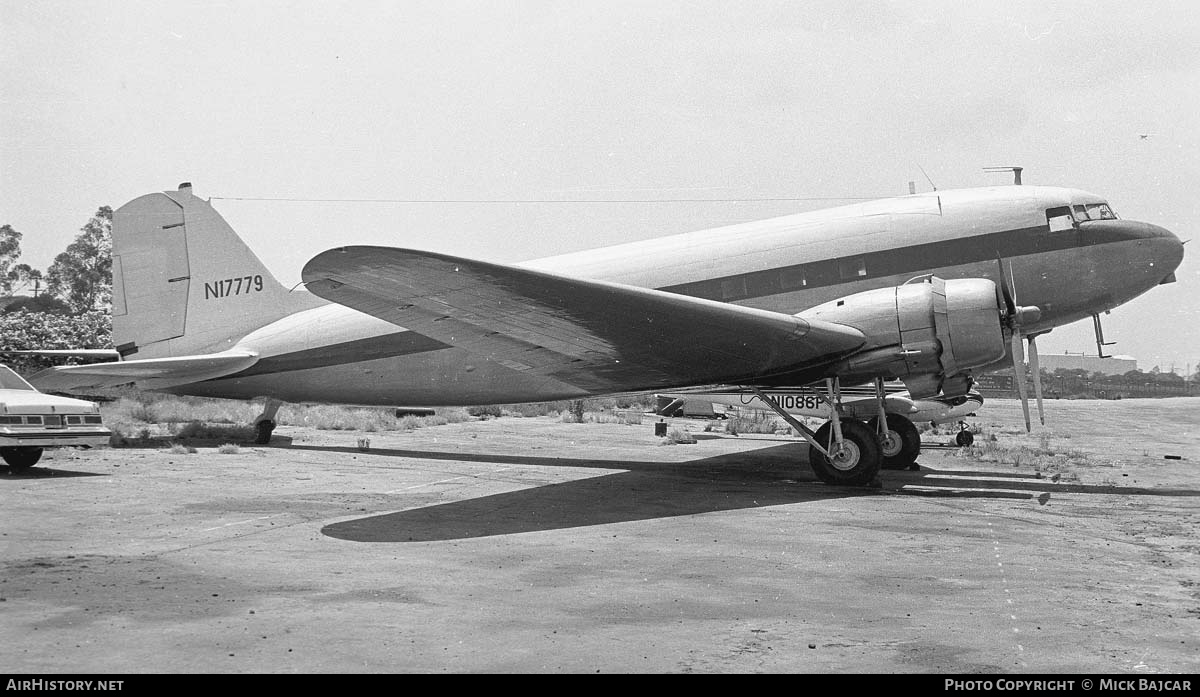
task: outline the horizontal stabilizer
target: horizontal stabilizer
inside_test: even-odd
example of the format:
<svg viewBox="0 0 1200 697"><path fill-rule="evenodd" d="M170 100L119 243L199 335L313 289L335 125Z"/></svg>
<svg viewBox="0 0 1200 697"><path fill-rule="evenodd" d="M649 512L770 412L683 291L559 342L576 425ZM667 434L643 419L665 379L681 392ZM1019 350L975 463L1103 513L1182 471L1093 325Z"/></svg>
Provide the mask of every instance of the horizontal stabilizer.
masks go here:
<svg viewBox="0 0 1200 697"><path fill-rule="evenodd" d="M121 355L116 349L46 349L44 350L10 350L0 351L0 353L7 354L41 355L46 356L61 356L68 357L72 356L98 358L107 358L120 361Z"/></svg>
<svg viewBox="0 0 1200 697"><path fill-rule="evenodd" d="M86 365L53 367L35 374L28 381L40 390L51 392L76 392L89 389L114 387L131 383L142 389L160 389L225 376L248 368L258 360L257 354L244 351L228 351L216 354L124 361Z"/></svg>
<svg viewBox="0 0 1200 697"><path fill-rule="evenodd" d="M768 377L821 366L860 347L864 340L862 333L848 326L621 284L573 278L524 268L398 248L357 246L329 250L308 261L302 277L312 293L530 375L546 376L595 394L722 382L753 382Z"/></svg>

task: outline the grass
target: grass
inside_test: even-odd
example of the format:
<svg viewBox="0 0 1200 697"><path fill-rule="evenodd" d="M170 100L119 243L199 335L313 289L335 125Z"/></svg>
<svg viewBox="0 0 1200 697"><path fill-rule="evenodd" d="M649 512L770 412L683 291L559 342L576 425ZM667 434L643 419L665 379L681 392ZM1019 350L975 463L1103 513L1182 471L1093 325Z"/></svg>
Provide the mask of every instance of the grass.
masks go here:
<svg viewBox="0 0 1200 697"><path fill-rule="evenodd" d="M1079 469L1105 465L1077 448L1062 448L1058 442L1059 437L1049 430L1036 433L1036 445L1029 443L1002 444L996 435L976 426L979 436L973 445L958 449L959 456L979 461L1010 465L1014 468L1029 467L1040 476L1060 481L1079 482ZM1019 438L1006 437L1004 442L1008 443ZM1017 431L1021 436L1025 435L1023 431Z"/></svg>
<svg viewBox="0 0 1200 697"><path fill-rule="evenodd" d="M698 440L685 430L677 428L671 428L659 444L665 445L686 444L695 444Z"/></svg>
<svg viewBox="0 0 1200 697"><path fill-rule="evenodd" d="M747 434L773 434L778 431L791 429L782 420L764 411L750 411L745 413L732 416L725 421L725 432L732 435Z"/></svg>

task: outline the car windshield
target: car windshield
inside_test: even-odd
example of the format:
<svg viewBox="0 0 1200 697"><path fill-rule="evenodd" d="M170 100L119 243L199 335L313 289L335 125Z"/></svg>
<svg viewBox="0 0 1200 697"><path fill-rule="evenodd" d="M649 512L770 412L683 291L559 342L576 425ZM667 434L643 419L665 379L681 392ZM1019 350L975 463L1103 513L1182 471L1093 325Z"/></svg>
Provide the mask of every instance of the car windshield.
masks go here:
<svg viewBox="0 0 1200 697"><path fill-rule="evenodd" d="M6 366L0 366L0 389L10 389L36 391L32 386L18 375L11 369Z"/></svg>

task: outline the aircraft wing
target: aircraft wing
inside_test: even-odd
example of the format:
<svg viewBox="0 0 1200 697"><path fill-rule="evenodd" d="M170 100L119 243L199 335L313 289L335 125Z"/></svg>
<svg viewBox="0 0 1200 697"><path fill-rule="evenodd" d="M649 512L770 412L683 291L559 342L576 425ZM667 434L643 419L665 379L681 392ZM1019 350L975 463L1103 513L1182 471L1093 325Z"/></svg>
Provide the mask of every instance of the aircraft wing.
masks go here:
<svg viewBox="0 0 1200 697"><path fill-rule="evenodd" d="M41 391L58 392L71 392L95 388L104 388L133 383L144 389L158 389L210 379L238 372L254 364L258 359L257 354L244 351L228 351L214 354L111 362L86 365L53 367L34 374L28 381Z"/></svg>
<svg viewBox="0 0 1200 697"><path fill-rule="evenodd" d="M302 272L307 288L314 294L528 374L552 378L596 394L720 382L751 382L766 377L823 365L858 348L865 341L862 333L852 327L615 283L578 279L539 271L427 252L385 247L357 246L329 250L311 259Z"/></svg>

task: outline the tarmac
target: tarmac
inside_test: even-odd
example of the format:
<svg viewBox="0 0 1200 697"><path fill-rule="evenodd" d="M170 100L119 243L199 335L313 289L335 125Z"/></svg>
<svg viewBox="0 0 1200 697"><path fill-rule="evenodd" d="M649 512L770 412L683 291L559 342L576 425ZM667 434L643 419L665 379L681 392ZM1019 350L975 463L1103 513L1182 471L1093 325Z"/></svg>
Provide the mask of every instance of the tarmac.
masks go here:
<svg viewBox="0 0 1200 697"><path fill-rule="evenodd" d="M1021 673L1140 674L1200 672L1200 432L1195 399L1052 403L1047 410L1059 425L1025 435L1013 403L989 401L977 422L998 461L954 448L926 448L919 471L884 471L878 488L833 488L814 480L803 441L780 435L727 435L701 421L671 420L697 437L695 445L663 445L648 416L641 425L564 423L551 418L501 418L384 434L279 427L274 444L176 455L157 447L54 452L26 475L0 474L4 526L0 536L0 668L16 674L255 673ZM1128 423L1154 423L1154 439L1139 439Z"/></svg>

